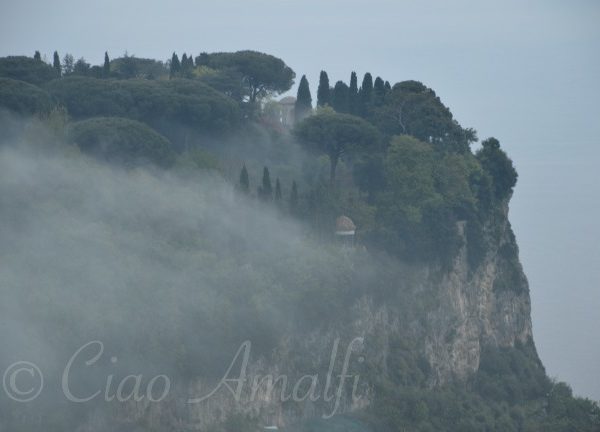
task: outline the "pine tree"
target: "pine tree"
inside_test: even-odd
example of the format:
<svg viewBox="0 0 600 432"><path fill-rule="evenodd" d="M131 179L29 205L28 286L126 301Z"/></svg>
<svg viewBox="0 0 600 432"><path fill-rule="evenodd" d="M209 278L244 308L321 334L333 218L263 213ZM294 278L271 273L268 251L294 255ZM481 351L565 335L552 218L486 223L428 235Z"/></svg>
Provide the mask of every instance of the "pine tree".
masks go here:
<svg viewBox="0 0 600 432"><path fill-rule="evenodd" d="M178 57L176 53L174 52L172 56L170 67L170 73L169 77L172 78L178 77L180 73L181 69L181 65Z"/></svg>
<svg viewBox="0 0 600 432"><path fill-rule="evenodd" d="M270 178L270 174L268 168L265 166L263 170L262 186L259 189L259 196L266 201L272 200L273 196L272 184Z"/></svg>
<svg viewBox="0 0 600 432"><path fill-rule="evenodd" d="M349 98L349 112L352 114L358 114L359 105L358 96L358 92L357 75L355 71L351 72L349 91L348 100Z"/></svg>
<svg viewBox="0 0 600 432"><path fill-rule="evenodd" d="M321 107L330 104L330 92L329 79L327 74L325 71L321 71L320 74L319 84L317 94L317 106Z"/></svg>
<svg viewBox="0 0 600 432"><path fill-rule="evenodd" d="M294 113L296 122L298 122L304 118L308 115L312 109L312 97L310 91L308 80L307 80L305 75L303 75L298 88L297 97L295 104L295 109Z"/></svg>
<svg viewBox="0 0 600 432"><path fill-rule="evenodd" d="M275 192L275 196L274 199L276 203L280 203L282 198L282 194L280 181L278 177L276 180Z"/></svg>
<svg viewBox="0 0 600 432"><path fill-rule="evenodd" d="M59 55L56 50L55 52L54 50L53 59L53 67L56 72L57 76L61 76L61 65Z"/></svg>
<svg viewBox="0 0 600 432"><path fill-rule="evenodd" d="M39 51L35 51L34 56L33 55L34 60L39 61L37 62L41 62L41 55Z"/></svg>
<svg viewBox="0 0 600 432"><path fill-rule="evenodd" d="M297 185L295 181L293 181L291 191L289 205L290 203L290 211L293 215L297 215L298 205L298 190Z"/></svg>
<svg viewBox="0 0 600 432"><path fill-rule="evenodd" d="M239 180L240 189L245 193L248 194L249 192L249 177L247 169L245 165L246 164L244 164L241 170Z"/></svg>
<svg viewBox="0 0 600 432"><path fill-rule="evenodd" d="M108 77L110 74L110 60L107 52L105 52L103 70L103 75L104 77Z"/></svg>

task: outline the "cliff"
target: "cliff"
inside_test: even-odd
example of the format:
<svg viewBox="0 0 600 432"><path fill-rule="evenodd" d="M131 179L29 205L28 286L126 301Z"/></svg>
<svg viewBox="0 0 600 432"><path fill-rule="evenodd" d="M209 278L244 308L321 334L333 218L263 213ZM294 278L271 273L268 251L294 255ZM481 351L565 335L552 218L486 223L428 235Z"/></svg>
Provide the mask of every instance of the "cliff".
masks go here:
<svg viewBox="0 0 600 432"><path fill-rule="evenodd" d="M373 405L380 383L416 385L431 389L455 382L466 382L478 371L483 351L486 347L511 348L516 344L533 345L528 284L517 257L517 246L508 219L508 201L485 222L484 229L488 249L476 268L470 268L468 256L469 243L465 233L466 221L457 225L463 244L451 266L406 265L402 271L405 279L397 281L399 295L383 302L377 295L363 294L355 299L342 318L308 333L287 334L269 355L256 355L248 349L248 365L243 365L244 349L232 358L232 365L223 364L223 376L218 379L194 379L176 389L166 402L157 403L143 402L117 408L116 416L124 422L142 423L156 429L177 427L186 430L205 430L237 419L251 425L287 427L314 418L363 412ZM348 358L346 382L342 382L338 376L345 371L344 358ZM201 402L188 402L216 389L214 393ZM539 364L534 348L532 361ZM227 388L223 383L225 378L231 379ZM272 387L264 380L273 377ZM317 377L312 388L313 381L306 376ZM304 379L304 385L294 386ZM339 250L347 254L353 251Z"/></svg>

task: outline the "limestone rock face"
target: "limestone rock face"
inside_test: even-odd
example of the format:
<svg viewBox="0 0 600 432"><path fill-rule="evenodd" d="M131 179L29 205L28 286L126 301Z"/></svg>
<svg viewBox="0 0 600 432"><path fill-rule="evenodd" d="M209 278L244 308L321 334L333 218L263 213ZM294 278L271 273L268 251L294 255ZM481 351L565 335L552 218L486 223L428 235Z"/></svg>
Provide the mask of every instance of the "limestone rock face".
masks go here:
<svg viewBox="0 0 600 432"><path fill-rule="evenodd" d="M282 400L279 386L271 393L264 386L253 392L250 386L244 386L237 401L229 389L222 388L204 403L190 404L185 401L191 396L203 393L207 383L192 382L173 390L168 400L155 404L141 403L117 409L114 416L124 421L142 422L156 428L176 428L180 430L203 430L237 416L255 421L258 426L286 426L302 420L327 415L334 410L337 414L351 412L368 406L372 401L375 390L372 380L374 376L383 379L399 367L391 354L399 340L413 340L406 350L413 350L427 362L427 385L435 387L453 380L464 380L478 370L482 351L486 346L511 347L518 343L530 343L532 339L528 283L518 259L518 250L508 219L508 202L485 226L486 252L474 269L469 264L466 222L460 222L457 228L463 238L463 246L449 268L422 265L407 267L407 280L398 282L408 286L410 295L431 301L424 316L411 316L400 296L393 300L378 300L367 294L357 299L339 324L307 334L290 334L269 357L249 360L247 371L247 383L269 376L286 376L288 385L287 392L305 375L319 375L315 388L316 400L307 399L297 402ZM348 351L348 378L336 401L335 397ZM355 390L358 396L352 394L353 380L357 375L358 379ZM219 382L212 382L207 388L215 388ZM327 376L333 377L328 387L326 380ZM239 373L239 366L233 374Z"/></svg>

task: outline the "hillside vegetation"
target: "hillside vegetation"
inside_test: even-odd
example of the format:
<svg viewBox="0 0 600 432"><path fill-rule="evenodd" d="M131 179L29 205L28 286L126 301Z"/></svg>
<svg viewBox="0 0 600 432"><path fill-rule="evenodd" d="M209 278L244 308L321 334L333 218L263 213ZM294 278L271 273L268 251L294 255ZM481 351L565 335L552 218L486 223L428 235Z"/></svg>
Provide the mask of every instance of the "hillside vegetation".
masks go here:
<svg viewBox="0 0 600 432"><path fill-rule="evenodd" d="M90 337L109 340L133 362L157 371L156 364L185 379L217 375L240 341L252 339L259 354L268 356L287 335L317 332L347 326L347 310L366 295L378 305L393 304L403 318L397 338L389 341L388 371L367 362L364 372L375 388L374 404L352 414L352 419L375 431L600 431L600 410L595 402L574 397L569 386L548 379L532 340L508 346L483 345L477 373L436 386L415 327L428 329L427 319L442 307L438 294L420 291L410 283L418 271L444 275L465 252L470 272L478 271L489 255L497 252L503 273L494 282L495 296L528 296L506 211L519 175L497 138L478 139L475 129L461 126L433 90L418 81L388 82L367 72L359 85L356 74L333 84L322 70L319 83L309 83L303 75L297 94L293 124L283 121L282 106L275 99L292 89L297 74L277 57L253 51L175 55L166 62L126 55L95 66L67 55L47 65L38 56L0 58L0 120L10 126L0 140L1 234L13 252L3 257L15 273L3 275L1 316L19 321L17 310L30 310L32 332L49 346L71 348ZM357 228L355 248L339 247L335 238L335 221L341 214L352 218ZM66 430L84 418L85 406L75 412L47 416L46 431ZM37 430L16 407L0 403L0 413L11 430ZM63 409L50 397L39 410L58 413ZM18 237L33 225L45 240ZM30 152L55 155L47 160L29 161ZM499 225L507 226L509 241L500 242ZM14 136L29 143L24 157ZM255 430L253 421L243 421L238 430ZM15 186L25 173L32 179Z"/></svg>

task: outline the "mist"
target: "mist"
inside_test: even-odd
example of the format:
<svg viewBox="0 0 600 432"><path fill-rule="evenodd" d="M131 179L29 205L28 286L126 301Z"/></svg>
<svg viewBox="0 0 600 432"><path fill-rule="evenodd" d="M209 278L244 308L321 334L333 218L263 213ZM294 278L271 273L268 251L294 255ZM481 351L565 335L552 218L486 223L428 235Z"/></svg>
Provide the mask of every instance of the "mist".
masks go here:
<svg viewBox="0 0 600 432"><path fill-rule="evenodd" d="M598 179L586 162L598 159L599 113L597 100L600 95L599 27L600 9L595 1L582 0L567 3L554 1L483 3L466 0L449 4L439 1L418 2L362 1L301 2L229 1L208 4L181 0L170 3L147 1L85 3L67 0L49 3L32 0L3 4L0 19L0 53L32 55L37 48L48 57L57 49L99 64L106 49L113 57L126 52L142 57L168 59L174 50L194 53L252 48L282 56L298 74L306 73L314 93L320 69L328 70L333 83L339 79L347 80L351 71L374 73L392 82L416 78L434 89L463 125L476 127L480 137L497 136L512 157L520 174L510 215L520 243L525 270L531 282L533 321L538 349L550 375L572 382L576 393L600 399L599 343L592 330L598 327L598 281L594 257L598 256L598 226L592 223L599 211L592 198L598 195ZM131 17L143 10L145 26L134 27ZM573 214L588 219L583 223L564 223ZM573 199L584 189L586 200ZM547 190L556 181L558 193Z"/></svg>

